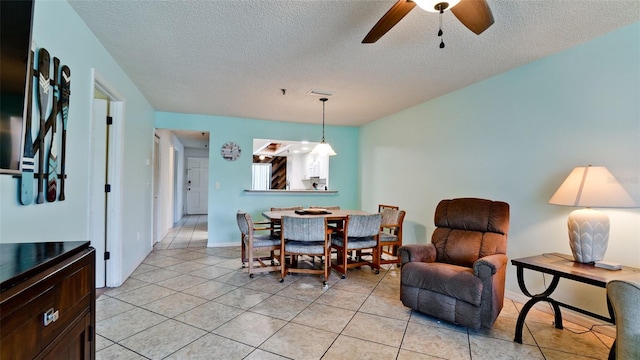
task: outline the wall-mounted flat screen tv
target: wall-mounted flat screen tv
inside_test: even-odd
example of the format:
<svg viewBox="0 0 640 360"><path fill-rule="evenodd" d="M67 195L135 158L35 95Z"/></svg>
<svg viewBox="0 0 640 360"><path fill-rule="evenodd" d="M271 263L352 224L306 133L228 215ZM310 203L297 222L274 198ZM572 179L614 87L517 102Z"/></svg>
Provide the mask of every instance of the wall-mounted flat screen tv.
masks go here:
<svg viewBox="0 0 640 360"><path fill-rule="evenodd" d="M26 103L27 103L26 88L27 81L33 81L33 79L28 79L29 75L28 69L30 61L31 35L33 12L33 0L0 0L0 173L17 174L21 173L23 151Z"/></svg>

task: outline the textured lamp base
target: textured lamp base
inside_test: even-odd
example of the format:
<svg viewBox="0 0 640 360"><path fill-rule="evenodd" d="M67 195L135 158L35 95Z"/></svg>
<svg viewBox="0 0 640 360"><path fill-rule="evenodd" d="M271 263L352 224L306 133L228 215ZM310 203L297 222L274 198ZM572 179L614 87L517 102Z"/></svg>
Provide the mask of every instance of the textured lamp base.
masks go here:
<svg viewBox="0 0 640 360"><path fill-rule="evenodd" d="M577 262L586 263L592 263L603 259L608 245L609 231L610 225L609 218L605 213L589 208L572 211L568 219L568 226L570 245L574 258Z"/></svg>

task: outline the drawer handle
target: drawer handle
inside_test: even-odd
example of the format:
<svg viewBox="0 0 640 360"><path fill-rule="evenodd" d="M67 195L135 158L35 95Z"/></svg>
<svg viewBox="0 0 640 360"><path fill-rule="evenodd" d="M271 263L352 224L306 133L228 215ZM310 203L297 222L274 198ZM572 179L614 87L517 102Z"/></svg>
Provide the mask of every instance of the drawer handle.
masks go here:
<svg viewBox="0 0 640 360"><path fill-rule="evenodd" d="M57 309L54 313L54 309L52 308L45 312L44 315L44 326L47 326L53 322L57 321L59 317L59 312Z"/></svg>

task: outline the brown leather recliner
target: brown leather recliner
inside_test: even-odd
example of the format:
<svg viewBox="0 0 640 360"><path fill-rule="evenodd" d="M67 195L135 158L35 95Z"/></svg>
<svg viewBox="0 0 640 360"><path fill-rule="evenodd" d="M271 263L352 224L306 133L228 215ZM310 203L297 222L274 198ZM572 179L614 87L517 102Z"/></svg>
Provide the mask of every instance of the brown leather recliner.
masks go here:
<svg viewBox="0 0 640 360"><path fill-rule="evenodd" d="M431 244L405 245L398 250L401 260L401 283L400 298L404 305L421 312L443 320L476 329L481 327L490 328L498 317L503 305L507 259L506 253L509 224L509 205L503 202L472 198L460 198L441 201L436 208L434 220L436 228L433 233Z"/></svg>

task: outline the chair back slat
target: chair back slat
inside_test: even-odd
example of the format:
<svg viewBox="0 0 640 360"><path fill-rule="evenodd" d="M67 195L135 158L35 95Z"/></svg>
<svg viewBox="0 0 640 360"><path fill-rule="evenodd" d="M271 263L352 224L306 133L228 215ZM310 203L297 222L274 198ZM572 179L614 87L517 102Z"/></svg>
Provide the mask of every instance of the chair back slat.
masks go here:
<svg viewBox="0 0 640 360"><path fill-rule="evenodd" d="M378 208L378 212L380 212L381 213L384 209L399 210L399 206L393 205L379 204Z"/></svg>

